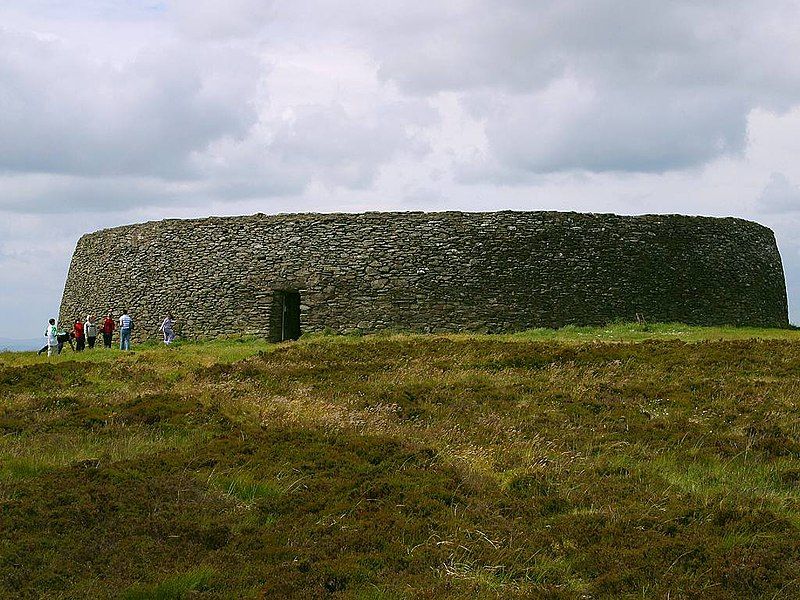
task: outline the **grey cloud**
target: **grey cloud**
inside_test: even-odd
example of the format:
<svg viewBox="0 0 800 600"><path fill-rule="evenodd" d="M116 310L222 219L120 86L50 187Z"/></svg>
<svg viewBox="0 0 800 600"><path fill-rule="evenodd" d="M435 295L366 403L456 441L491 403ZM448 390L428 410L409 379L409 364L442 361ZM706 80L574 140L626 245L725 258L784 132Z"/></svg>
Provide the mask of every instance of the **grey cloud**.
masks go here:
<svg viewBox="0 0 800 600"><path fill-rule="evenodd" d="M657 172L687 168L710 161L720 155L740 152L745 145L746 113L738 98L720 98L712 94L675 90L667 101L659 94L649 90L619 91L570 90L506 99L487 121L486 132L490 148L501 163L514 170L543 173L571 170L639 172Z"/></svg>
<svg viewBox="0 0 800 600"><path fill-rule="evenodd" d="M151 206L163 206L198 203L208 199L201 186L193 182L166 182L158 179L105 177L81 177L41 174L0 177L0 211L19 214L72 214L86 212L104 213L109 212L122 212L136 208Z"/></svg>
<svg viewBox="0 0 800 600"><path fill-rule="evenodd" d="M793 59L800 51L800 38L796 34L800 5L795 0L756 5L739 0L723 4L711 1L565 0L487 2L472 0L444 5L389 1L368 3L356 2L351 26L362 30L363 41L379 65L380 75L407 93L425 96L445 91L458 93L466 109L485 122L492 157L502 165L494 172L548 172L568 170L660 172L704 165L716 158L741 152L745 144L747 115L756 108L782 112L800 103L800 63ZM551 96L552 89L573 83L591 92L582 98ZM487 96L497 99L507 109L481 111Z"/></svg>
<svg viewBox="0 0 800 600"><path fill-rule="evenodd" d="M71 223L54 222L51 218L42 223L36 218L4 215L0 222L0 329L5 337L32 338L40 335L41 324L49 317L57 315L59 300L69 262L69 256L74 247L73 228Z"/></svg>
<svg viewBox="0 0 800 600"><path fill-rule="evenodd" d="M219 41L252 35L260 31L273 19L275 2L271 0L227 0L223 2L216 0L170 0L167 6L174 19L179 30L191 37L195 38Z"/></svg>
<svg viewBox="0 0 800 600"><path fill-rule="evenodd" d="M77 53L69 46L56 40L0 29L0 169L9 172L42 172L83 175L155 175L168 178L185 176L186 160L189 153L203 148L220 136L243 136L257 119L253 101L263 66L250 53L226 48L213 49L176 45L154 48L141 54L134 63L121 66L109 65Z"/></svg>
<svg viewBox="0 0 800 600"><path fill-rule="evenodd" d="M400 155L418 155L428 151L427 144L408 130L419 123L427 123L432 118L429 107L415 103L391 103L370 114L350 115L339 105L312 105L293 108L290 116L268 120L255 127L243 138L225 137L188 156L182 169L186 177L165 179L155 176L92 176L39 173L19 173L0 176L0 210L16 213L124 212L135 208L203 205L215 200L234 201L301 194L312 182L327 186L360 189L370 186L383 164ZM405 119L384 119L385 112L404 115Z"/></svg>
<svg viewBox="0 0 800 600"><path fill-rule="evenodd" d="M95 59L64 40L0 28L0 176L0 209L17 212L65 212L71 210L123 211L127 205L164 206L271 197L302 193L310 183L358 189L370 186L384 164L401 155L420 155L428 150L422 130L438 122L438 115L424 99L399 100L375 94L375 102L357 107L335 103L315 104L313 96L303 105L270 105L267 94L270 86L269 71L255 43L225 42L224 37L189 42L180 39L138 52L134 60L118 65ZM221 7L217 2L198 5L197 19L258 21L262 3L242 1ZM175 10L191 13L188 2L172 4ZM228 17L215 19L221 11Z"/></svg>
<svg viewBox="0 0 800 600"><path fill-rule="evenodd" d="M446 4L385 0L366 3L355 0L348 14L351 26L360 29L367 45L379 61L382 75L410 93L427 94L445 90L458 91L481 88L494 88L529 93L565 76L596 82L607 81L621 86L634 82L662 85L684 84L761 86L757 94L781 96L798 92L800 67L790 58L799 45L793 24L800 15L798 3L792 0L771 3L768 7L737 0L722 5L713 1L682 0L667 3L650 0L601 0L588 3L581 0L502 1L472 0ZM336 19L335 15L323 13L322 19Z"/></svg>
<svg viewBox="0 0 800 600"><path fill-rule="evenodd" d="M439 207L446 198L439 189L428 187L421 187L409 185L406 189L402 199L402 206L411 210L429 210L433 207Z"/></svg>
<svg viewBox="0 0 800 600"><path fill-rule="evenodd" d="M757 200L756 206L761 212L768 213L788 213L800 211L800 186L794 184L782 173L772 173L770 179Z"/></svg>

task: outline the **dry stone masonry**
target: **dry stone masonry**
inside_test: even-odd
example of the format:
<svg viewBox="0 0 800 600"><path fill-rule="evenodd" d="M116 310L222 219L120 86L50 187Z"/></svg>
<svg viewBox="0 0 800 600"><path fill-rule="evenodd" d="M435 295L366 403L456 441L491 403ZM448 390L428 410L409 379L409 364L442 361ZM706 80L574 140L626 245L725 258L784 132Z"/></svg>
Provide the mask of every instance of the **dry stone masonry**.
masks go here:
<svg viewBox="0 0 800 600"><path fill-rule="evenodd" d="M634 319L637 313L649 321L788 327L787 299L783 270L773 233L761 225L738 219L667 215L625 216L550 212L438 213L374 213L356 214L298 214L161 221L104 230L81 237L73 257L59 315L63 324L78 317L129 308L137 324L134 340L152 336L166 313L172 312L186 338L205 338L248 333L277 340L295 337L302 332L373 332L382 330L506 332L544 326L587 325Z"/></svg>

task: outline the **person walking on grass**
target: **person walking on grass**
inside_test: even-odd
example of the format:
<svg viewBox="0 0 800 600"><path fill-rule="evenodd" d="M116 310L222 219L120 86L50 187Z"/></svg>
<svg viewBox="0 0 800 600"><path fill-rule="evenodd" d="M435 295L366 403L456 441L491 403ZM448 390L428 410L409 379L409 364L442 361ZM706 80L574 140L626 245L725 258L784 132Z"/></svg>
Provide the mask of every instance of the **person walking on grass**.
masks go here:
<svg viewBox="0 0 800 600"><path fill-rule="evenodd" d="M95 320L94 316L88 314L84 327L84 331L89 349L94 349L96 341L98 330Z"/></svg>
<svg viewBox="0 0 800 600"><path fill-rule="evenodd" d="M169 313L162 323L159 329L163 332L165 345L170 345L175 338L174 329L174 323L173 316Z"/></svg>
<svg viewBox="0 0 800 600"><path fill-rule="evenodd" d="M79 352L84 350L85 346L85 339L84 324L81 319L77 319L73 326L73 331L76 344L76 351Z"/></svg>
<svg viewBox="0 0 800 600"><path fill-rule="evenodd" d="M120 350L130 350L131 333L133 328L133 321L126 308L119 320L120 332Z"/></svg>
<svg viewBox="0 0 800 600"><path fill-rule="evenodd" d="M109 312L103 322L101 330L102 332L104 347L109 349L112 348L112 339L113 333L115 329L115 323L113 317L112 312Z"/></svg>
<svg viewBox="0 0 800 600"><path fill-rule="evenodd" d="M44 334L47 340L47 345L38 351L37 355L41 355L46 350L49 358L54 352L58 353L58 348L59 344L58 339L58 330L56 325L55 318L50 318Z"/></svg>

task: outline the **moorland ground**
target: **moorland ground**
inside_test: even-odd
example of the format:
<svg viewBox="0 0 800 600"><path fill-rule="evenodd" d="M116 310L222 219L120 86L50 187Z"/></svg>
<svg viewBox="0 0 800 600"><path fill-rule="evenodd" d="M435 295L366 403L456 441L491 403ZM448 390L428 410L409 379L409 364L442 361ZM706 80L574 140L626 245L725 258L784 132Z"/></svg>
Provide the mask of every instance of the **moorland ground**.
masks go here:
<svg viewBox="0 0 800 600"><path fill-rule="evenodd" d="M619 325L606 328L570 328L510 335L315 337L277 346L250 339L140 348L131 354L100 350L48 359L30 354L0 354L0 597L242 598L249 597L398 599L403 598L800 598L800 332L790 331Z"/></svg>

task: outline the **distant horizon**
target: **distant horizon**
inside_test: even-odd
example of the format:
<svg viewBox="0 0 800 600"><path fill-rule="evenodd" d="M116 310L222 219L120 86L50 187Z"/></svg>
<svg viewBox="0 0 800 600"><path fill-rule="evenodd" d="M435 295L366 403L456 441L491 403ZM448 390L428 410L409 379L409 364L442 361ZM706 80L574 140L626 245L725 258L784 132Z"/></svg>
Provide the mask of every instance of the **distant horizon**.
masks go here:
<svg viewBox="0 0 800 600"><path fill-rule="evenodd" d="M0 352L6 351L19 352L30 351L37 350L43 346L45 342L45 338L43 336L40 338L18 339L12 339L0 337Z"/></svg>

